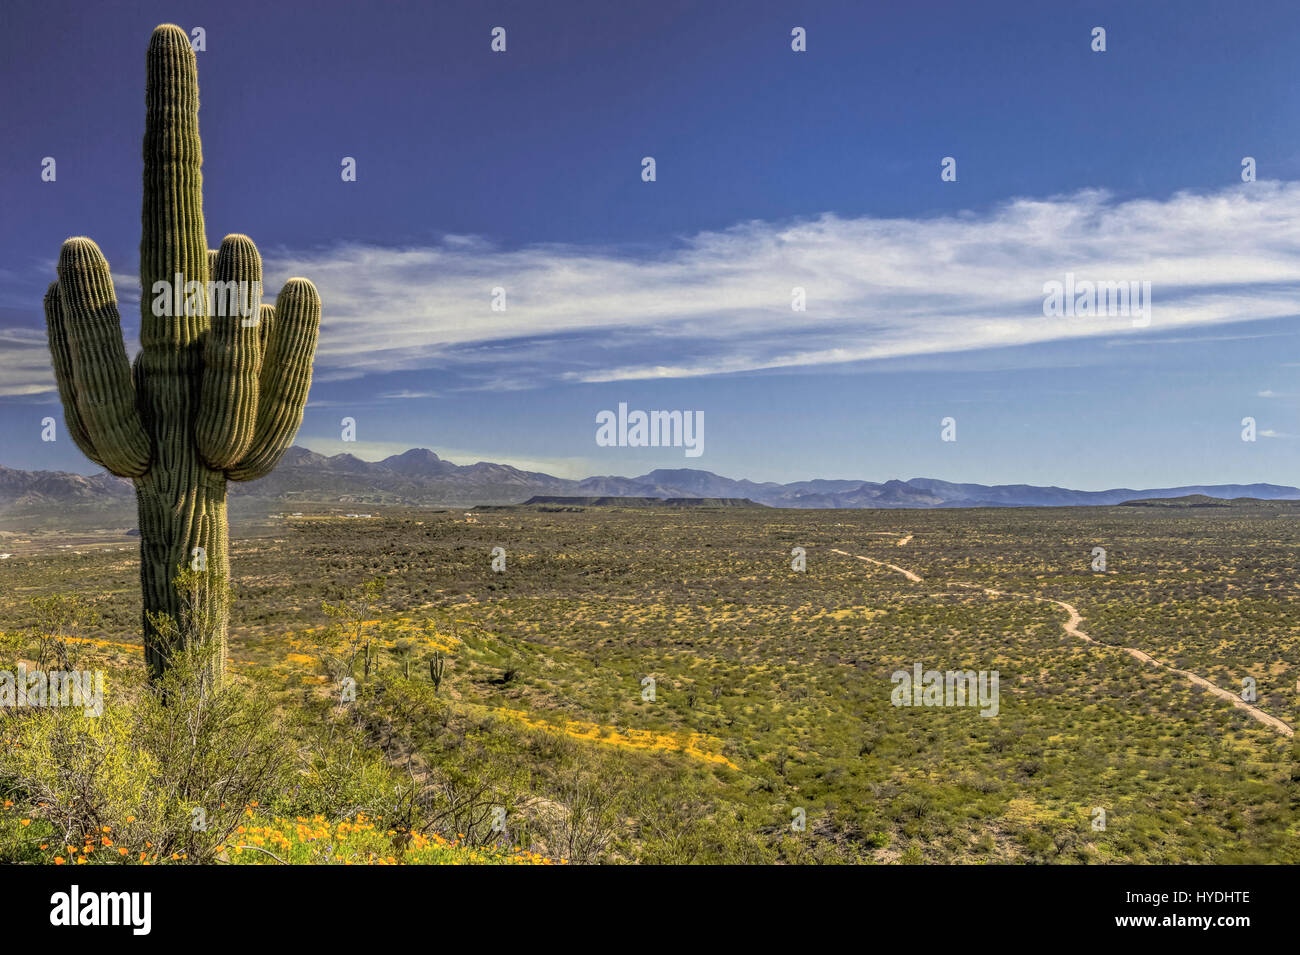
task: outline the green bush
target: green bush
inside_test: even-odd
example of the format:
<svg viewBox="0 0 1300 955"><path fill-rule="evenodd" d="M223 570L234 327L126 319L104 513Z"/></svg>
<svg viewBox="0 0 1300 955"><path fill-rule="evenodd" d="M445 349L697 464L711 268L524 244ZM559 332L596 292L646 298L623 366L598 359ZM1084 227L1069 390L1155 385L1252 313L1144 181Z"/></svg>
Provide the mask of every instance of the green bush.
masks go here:
<svg viewBox="0 0 1300 955"><path fill-rule="evenodd" d="M0 735L9 743L0 765L0 786L36 809L34 813L51 826L55 845L102 845L107 833L116 847L166 858L176 854L197 862L210 859L238 826L248 806L284 789L289 754L269 704L231 682L214 690L204 685L212 670L193 645L173 657L174 661L159 684L134 688L106 686L102 715L89 715L81 706L7 710L0 717Z"/></svg>

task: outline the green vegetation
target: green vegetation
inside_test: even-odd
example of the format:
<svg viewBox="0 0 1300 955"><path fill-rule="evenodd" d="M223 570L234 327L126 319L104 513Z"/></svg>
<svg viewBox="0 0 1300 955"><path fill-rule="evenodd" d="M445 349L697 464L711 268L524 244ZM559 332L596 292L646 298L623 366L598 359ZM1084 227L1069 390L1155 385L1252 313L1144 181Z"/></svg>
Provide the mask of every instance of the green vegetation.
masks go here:
<svg viewBox="0 0 1300 955"><path fill-rule="evenodd" d="M230 692L274 707L275 736L287 749L282 772L240 794L248 825L297 838L273 820L315 819L326 828L381 818L402 851L437 838L482 852L528 851L558 860L650 862L1299 862L1300 752L1293 741L1178 675L1140 662L1116 647L1137 647L1235 692L1253 677L1261 709L1295 726L1300 660L1293 564L1300 530L1277 509L1079 509L932 511L637 510L519 510L288 520L261 537L237 540ZM0 564L0 617L11 640L0 667L34 663L51 611L29 599L77 591L98 619L75 628L81 663L109 670L109 731L122 716L111 702L146 692L138 658L131 552L90 549L25 556ZM919 662L926 669L999 671L1000 712L988 719L969 707L893 707L891 674ZM1067 601L1078 608L1093 645L1065 633L1063 609L1016 593ZM11 779L1 795L45 825L30 788ZM221 858L214 841L183 843L188 858ZM139 819L173 819L181 802L132 812ZM0 846L30 843L0 815ZM920 575L920 582L832 549L897 565ZM492 573L490 550L506 548L508 571ZM807 548L807 573L792 571L790 550ZM1090 570L1095 546L1107 549L1107 573ZM174 792L181 781L157 776L148 790ZM791 826L801 808L807 829Z"/></svg>

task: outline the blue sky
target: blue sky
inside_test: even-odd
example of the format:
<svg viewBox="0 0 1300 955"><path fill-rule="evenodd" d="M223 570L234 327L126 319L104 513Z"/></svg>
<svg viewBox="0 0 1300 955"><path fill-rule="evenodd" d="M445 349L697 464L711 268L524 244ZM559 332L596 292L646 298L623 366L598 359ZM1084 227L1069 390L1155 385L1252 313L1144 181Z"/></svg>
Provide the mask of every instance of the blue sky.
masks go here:
<svg viewBox="0 0 1300 955"><path fill-rule="evenodd" d="M0 10L4 134L0 154L0 464L91 471L70 441L41 442L40 418L58 413L39 306L62 239L81 233L97 239L115 270L129 349L136 348L144 46L159 21L207 30L199 62L207 228L212 248L230 231L251 234L265 256L270 294L291 274L313 277L326 305L315 381L299 444L372 458L421 445L459 462L489 459L573 477L688 466L762 480L915 478L1096 487L1300 480L1300 86L1295 77L1300 5L1285 2L1015 3L672 3L17 3ZM623 401L633 408L703 411L706 451L596 447L595 415ZM1151 281L1152 319L1044 317L1043 286L1070 273L1096 281ZM357 419L357 444L339 441L342 417ZM357 182L340 181L341 157L357 158ZM58 180L40 182L42 157L56 157ZM940 441L940 419L957 419L957 442ZM641 157L655 156L657 181L641 181ZM1257 419L1259 440L1241 441L1243 417ZM494 26L506 28L507 52L490 51ZM794 26L807 29L807 52L790 50ZM956 158L957 181L941 182L940 161ZM1089 49L1094 26L1106 28L1106 52ZM807 311L791 311L793 287L806 288ZM1241 160L1255 158L1258 181L1243 183ZM489 307L496 286L506 289L506 312Z"/></svg>

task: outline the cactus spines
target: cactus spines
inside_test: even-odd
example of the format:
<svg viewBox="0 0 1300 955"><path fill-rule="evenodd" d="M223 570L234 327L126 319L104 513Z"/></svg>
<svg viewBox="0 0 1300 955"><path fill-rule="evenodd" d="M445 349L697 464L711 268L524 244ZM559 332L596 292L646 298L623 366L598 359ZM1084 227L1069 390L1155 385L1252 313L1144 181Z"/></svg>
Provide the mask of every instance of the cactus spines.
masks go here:
<svg viewBox="0 0 1300 955"><path fill-rule="evenodd" d="M224 663L226 624L225 582L228 577L226 480L248 480L268 474L287 448L300 424L309 386L322 305L314 285L304 278L289 279L273 306L261 303L262 262L253 241L242 235L227 236L218 251L208 249L204 230L196 58L184 31L172 24L155 28L148 47L140 272L142 287L141 349L133 366L128 365L108 263L93 240L75 237L65 242L59 258L58 281L49 287L44 304L53 366L69 432L84 454L111 472L134 480L139 513L145 657L152 678L162 676L170 649L156 622L168 617L182 636L189 636L187 616L203 613L207 637L219 643L212 656L217 678ZM182 566L190 568L214 585L199 607L175 585Z"/></svg>

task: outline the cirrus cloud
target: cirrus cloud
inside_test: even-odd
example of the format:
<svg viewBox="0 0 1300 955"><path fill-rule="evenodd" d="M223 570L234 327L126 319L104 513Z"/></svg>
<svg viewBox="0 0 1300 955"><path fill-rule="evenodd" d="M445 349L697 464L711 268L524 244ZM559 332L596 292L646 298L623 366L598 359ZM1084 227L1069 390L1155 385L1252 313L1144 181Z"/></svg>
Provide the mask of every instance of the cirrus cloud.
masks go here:
<svg viewBox="0 0 1300 955"><path fill-rule="evenodd" d="M269 290L289 275L311 275L326 304L316 372L321 381L405 371L449 371L457 388L526 388L550 382L597 382L688 377L834 365L1102 336L1152 340L1166 332L1293 315L1300 247L1300 183L1256 182L1209 193L1119 201L1097 189L1044 199L1015 199L985 213L918 218L846 218L831 214L793 223L746 222L722 231L699 233L658 254L569 244L503 248L478 237L452 236L425 247L394 248L349 244L312 252L265 252ZM1081 280L1151 282L1153 306L1150 327L1134 328L1126 318L1044 318L1043 283L1062 280L1068 271ZM10 335L0 367L0 394L32 394L54 389L42 343ZM807 311L791 310L793 288L806 289ZM506 289L506 311L490 309L495 287ZM394 401L426 395L425 391L385 389Z"/></svg>

